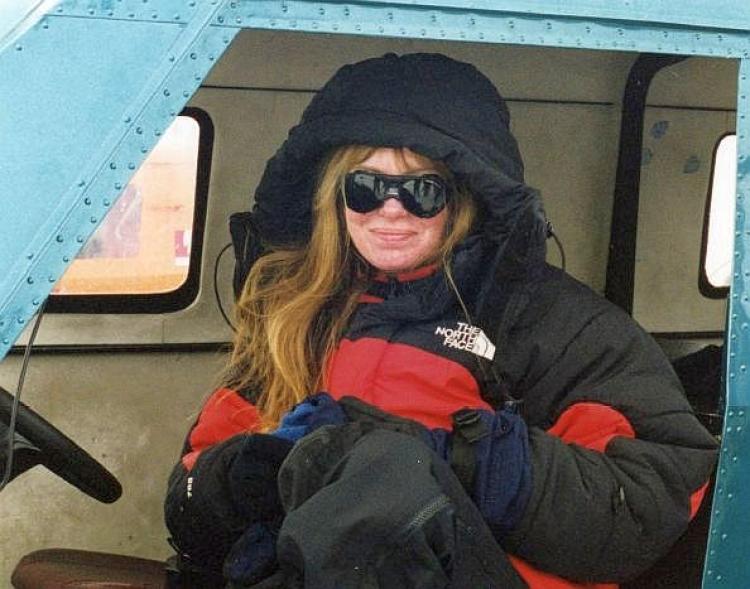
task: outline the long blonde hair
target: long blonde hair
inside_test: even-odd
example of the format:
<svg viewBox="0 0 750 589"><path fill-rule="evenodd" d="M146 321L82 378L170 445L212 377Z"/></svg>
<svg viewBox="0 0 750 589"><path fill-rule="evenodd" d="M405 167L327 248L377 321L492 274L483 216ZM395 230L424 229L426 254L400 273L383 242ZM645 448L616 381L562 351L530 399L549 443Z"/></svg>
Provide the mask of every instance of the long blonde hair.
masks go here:
<svg viewBox="0 0 750 589"><path fill-rule="evenodd" d="M322 388L326 362L336 348L362 293L366 290L373 272L352 246L346 227L340 193L345 175L369 157L377 148L366 146L347 146L334 151L323 168L313 200L313 227L310 242L299 248L275 249L257 260L250 271L235 309L236 336L224 383L235 390L250 390L263 419L263 430L272 429L291 407ZM475 215L474 200L465 190L454 189L449 204L445 239L432 261L440 261L448 278L450 274L449 260L453 249L470 231ZM439 163L438 171L449 175L448 169Z"/></svg>

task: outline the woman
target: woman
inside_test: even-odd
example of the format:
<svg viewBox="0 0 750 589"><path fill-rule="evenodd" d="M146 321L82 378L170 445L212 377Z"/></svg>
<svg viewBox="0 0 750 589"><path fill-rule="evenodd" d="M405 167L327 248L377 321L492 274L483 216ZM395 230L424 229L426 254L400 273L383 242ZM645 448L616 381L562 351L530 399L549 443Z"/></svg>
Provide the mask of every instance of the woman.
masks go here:
<svg viewBox="0 0 750 589"><path fill-rule="evenodd" d="M267 252L254 263L238 302L238 332L225 387L211 396L188 438L183 457L171 477L166 519L183 562L233 575L230 553L250 555L253 580L273 571L273 538L283 519L275 476L293 442L322 424L342 424L352 418L336 401L351 395L387 414L416 421L430 432L421 439L453 465L489 529L529 587L610 587L639 573L670 548L697 509L715 458L715 441L697 422L669 365L655 343L622 312L544 261L548 227L537 193L524 184L522 164L504 102L492 84L472 66L434 54L388 55L342 68L315 97L277 154L270 160L256 194L253 223ZM485 427L479 436L464 432L465 408Z"/></svg>

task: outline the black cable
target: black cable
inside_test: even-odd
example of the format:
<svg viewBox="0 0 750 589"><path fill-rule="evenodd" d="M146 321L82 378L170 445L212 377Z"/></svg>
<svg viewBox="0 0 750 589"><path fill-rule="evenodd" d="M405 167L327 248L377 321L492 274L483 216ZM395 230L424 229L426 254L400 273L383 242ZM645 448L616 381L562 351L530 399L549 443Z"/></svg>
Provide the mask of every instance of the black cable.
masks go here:
<svg viewBox="0 0 750 589"><path fill-rule="evenodd" d="M21 370L15 396L14 397L8 429L7 450L7 456L4 475L0 485L0 491L3 490L10 480L13 466L14 453L15 431L17 416L20 403L20 399L30 359L30 353L42 319L46 303L46 299L40 307L37 313L37 317L25 349Z"/></svg>
<svg viewBox="0 0 750 589"><path fill-rule="evenodd" d="M213 281L214 292L218 308L223 318L232 331L237 332L231 321L224 310L218 286L218 270L220 261L223 255L232 245L231 242L224 246L217 256L214 264Z"/></svg>
<svg viewBox="0 0 750 589"><path fill-rule="evenodd" d="M561 267L564 272L566 269L566 257L565 253L564 248L561 241L557 235L551 223L547 221L547 235L552 238L555 242L557 246L561 256Z"/></svg>

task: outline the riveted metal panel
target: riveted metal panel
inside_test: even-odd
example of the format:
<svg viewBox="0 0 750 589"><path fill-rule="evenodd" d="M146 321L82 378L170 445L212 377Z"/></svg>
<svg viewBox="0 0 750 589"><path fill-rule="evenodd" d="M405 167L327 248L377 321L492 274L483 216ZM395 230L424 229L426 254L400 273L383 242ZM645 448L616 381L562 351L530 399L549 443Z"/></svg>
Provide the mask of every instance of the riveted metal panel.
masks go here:
<svg viewBox="0 0 750 589"><path fill-rule="evenodd" d="M234 0L216 17L216 24L220 26L238 26L248 28L281 29L304 31L431 39L507 43L531 45L730 57L750 57L750 43L747 34L729 30L706 30L696 26L659 25L650 23L554 15L523 14L493 9L477 9L474 4L465 10L449 7L371 3L310 2L303 0Z"/></svg>
<svg viewBox="0 0 750 589"><path fill-rule="evenodd" d="M101 19L103 18L129 21L164 22L185 23L191 21L198 10L198 0L165 1L161 0L65 0L49 13L53 15ZM211 5L216 5L215 0Z"/></svg>
<svg viewBox="0 0 750 589"><path fill-rule="evenodd" d="M159 137L188 100L237 31L209 26L219 5L216 1L194 7L190 17L179 23L115 17L87 18L65 13L84 5L78 2L63 3L0 55L0 80L13 80L13 84L0 84L0 175L4 180L0 195L5 220L0 242L0 353L2 357L92 232ZM148 4L163 13L177 13L190 2L174 0L151 0ZM106 1L85 4L101 7Z"/></svg>
<svg viewBox="0 0 750 589"><path fill-rule="evenodd" d="M742 60L739 71L737 132L738 136L738 168L733 275L728 311L728 335L726 347L726 408L721 450L716 484L703 585L705 589L746 587L750 578L750 561L747 557L746 539L750 525L750 510L748 506L750 495L750 438L748 434L750 411L750 376L747 371L750 364L750 214L750 110L750 60Z"/></svg>
<svg viewBox="0 0 750 589"><path fill-rule="evenodd" d="M0 84L0 113L17 113L0 119L0 167L13 155L19 136L35 144L37 150L24 152L31 162L46 162L42 170L27 168L23 174L4 174L0 197L4 211L16 211L2 223L9 230L0 243L0 352L1 358L97 223L158 136L187 100L240 27L428 39L437 39L741 58L738 110L739 158L735 268L729 309L726 416L704 587L745 587L750 576L750 560L744 555L744 538L750 525L746 496L750 487L750 440L746 439L750 392L747 369L750 352L750 224L746 218L750 204L750 81L750 7L745 0L542 0L532 3L521 0L402 0L382 1L228 0L66 0L0 55L0 80L13 79L15 84ZM75 23L86 23L85 39L71 39L55 45L65 66L51 72L22 67L51 54L54 35L61 30L76 31ZM81 126L71 129L69 142L62 141L56 119L46 118L46 110L60 106ZM128 55L139 56L140 77L122 65ZM90 80L79 81L77 59L86 64ZM78 43L84 54L73 54ZM71 82L76 79L88 92Z"/></svg>
<svg viewBox="0 0 750 589"><path fill-rule="evenodd" d="M687 2L679 0L579 0L563 2L556 0L536 0L532 2L520 0L429 0L418 4L424 7L452 8L461 10L482 11L499 11L531 15L582 17L588 19L601 19L637 22L653 22L703 28L721 28L745 30L750 27L750 5L744 0L691 0ZM396 0L387 2L388 5L409 5L414 3L403 0ZM376 0L359 0L365 4L384 5L387 3Z"/></svg>

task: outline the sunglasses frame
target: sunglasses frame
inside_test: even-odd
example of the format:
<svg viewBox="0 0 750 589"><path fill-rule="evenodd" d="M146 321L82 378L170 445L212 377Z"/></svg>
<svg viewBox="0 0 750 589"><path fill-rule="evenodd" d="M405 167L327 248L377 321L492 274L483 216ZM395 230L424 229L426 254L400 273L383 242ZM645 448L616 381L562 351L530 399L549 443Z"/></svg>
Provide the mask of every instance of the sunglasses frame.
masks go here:
<svg viewBox="0 0 750 589"><path fill-rule="evenodd" d="M420 175L390 175L364 170L355 170L346 174L342 188L342 193L345 205L351 210L358 213L365 214L376 210L384 205L385 201L391 198L396 198L409 213L420 218L431 218L439 214L446 206L451 192L449 182L440 175L431 173ZM404 186L407 182L428 183L438 188L438 194L442 191L443 199L435 199L435 205L430 209L425 209L418 195L419 190L415 189L403 194ZM371 201L372 207L352 207L346 194L356 187L361 190L369 190L371 194ZM357 176L364 176L370 178L373 185L386 186L378 192L374 189L357 182Z"/></svg>

